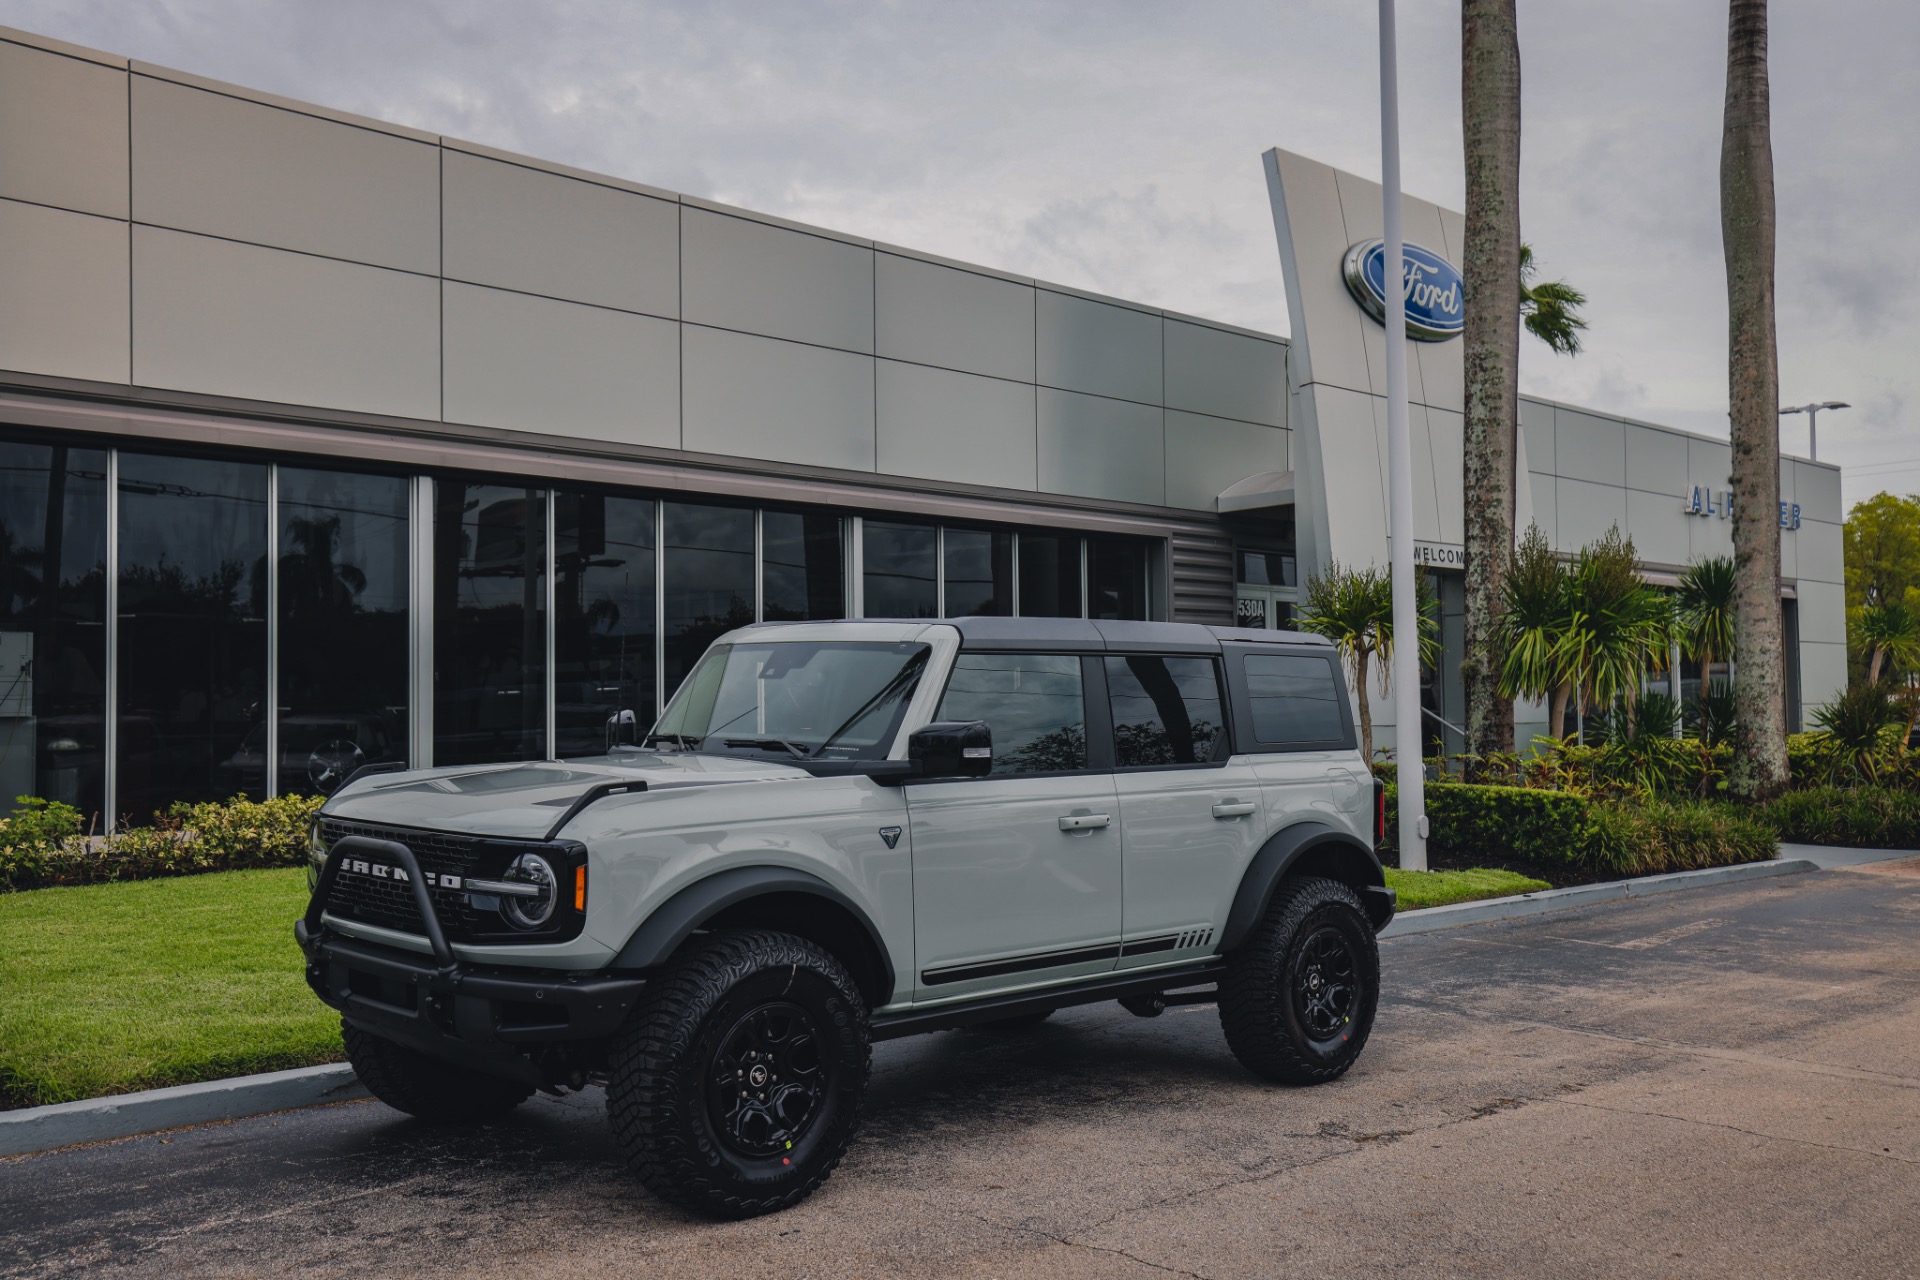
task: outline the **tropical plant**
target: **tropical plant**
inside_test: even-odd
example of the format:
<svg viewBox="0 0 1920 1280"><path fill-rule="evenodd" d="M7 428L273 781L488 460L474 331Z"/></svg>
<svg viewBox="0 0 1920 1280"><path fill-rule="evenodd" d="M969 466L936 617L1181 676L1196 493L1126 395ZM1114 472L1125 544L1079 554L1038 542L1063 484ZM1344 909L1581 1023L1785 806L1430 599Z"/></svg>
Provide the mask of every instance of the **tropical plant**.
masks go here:
<svg viewBox="0 0 1920 1280"><path fill-rule="evenodd" d="M1587 321L1577 312L1588 301L1584 293L1563 280L1535 282L1537 267L1531 245L1521 243L1518 273L1520 289L1519 309L1525 328L1557 354L1576 355L1580 352L1580 331L1587 327Z"/></svg>
<svg viewBox="0 0 1920 1280"><path fill-rule="evenodd" d="M1514 549L1517 474L1518 368L1522 295L1519 195L1521 88L1515 0L1461 0L1462 92L1466 201L1462 259L1464 324L1462 348L1464 379L1464 524L1466 555L1462 676L1468 753L1481 757L1513 748L1512 696L1501 691L1500 611L1502 587Z"/></svg>
<svg viewBox="0 0 1920 1280"><path fill-rule="evenodd" d="M1538 525L1533 524L1519 542L1510 569L1501 585L1502 602L1495 642L1501 657L1499 692L1503 698L1526 697L1542 700L1554 699L1555 709L1550 734L1561 737L1566 685L1556 654L1567 614L1568 573L1557 555L1552 551Z"/></svg>
<svg viewBox="0 0 1920 1280"><path fill-rule="evenodd" d="M1737 578L1736 629L1742 654L1729 785L1734 796L1764 800L1788 785L1784 718L1785 678L1780 600L1778 364L1775 304L1775 200L1770 128L1767 0L1730 0L1727 75L1720 173L1721 216L1729 309L1729 405L1732 446L1733 538Z"/></svg>
<svg viewBox="0 0 1920 1280"><path fill-rule="evenodd" d="M1833 702L1815 711L1816 737L1830 762L1830 781L1850 777L1876 783L1892 752L1897 751L1903 735L1888 732L1905 726L1906 712L1891 700L1882 685L1853 686L1840 693Z"/></svg>
<svg viewBox="0 0 1920 1280"><path fill-rule="evenodd" d="M1861 610L1853 630L1855 643L1869 650L1867 686L1877 686L1888 662L1902 669L1911 670L1920 666L1920 611L1910 607L1904 600L1889 600L1882 603L1868 605Z"/></svg>
<svg viewBox="0 0 1920 1280"><path fill-rule="evenodd" d="M1738 707L1731 681L1723 678L1703 682L1704 690L1691 726L1697 736L1708 745L1731 744L1738 718Z"/></svg>
<svg viewBox="0 0 1920 1280"><path fill-rule="evenodd" d="M1390 572L1381 567L1345 568L1330 561L1324 574L1309 577L1298 623L1300 628L1333 641L1347 668L1356 697L1364 758L1373 759L1372 713L1367 685L1368 668L1377 662L1377 683L1382 698L1389 692L1394 642ZM1437 599L1423 572L1417 577L1420 611L1420 656L1425 664L1439 660L1439 627Z"/></svg>
<svg viewBox="0 0 1920 1280"><path fill-rule="evenodd" d="M1555 653L1564 682L1570 685L1583 706L1610 707L1628 690L1637 690L1647 668L1665 656L1672 630L1672 608L1669 596L1650 588L1640 576L1633 541L1621 534L1616 524L1605 536L1583 549L1571 572L1567 593L1567 614Z"/></svg>
<svg viewBox="0 0 1920 1280"><path fill-rule="evenodd" d="M1676 636L1687 656L1699 662L1701 670L1700 696L1703 701L1708 697L1711 668L1716 661L1731 660L1736 652L1734 616L1737 577L1733 560L1726 557L1715 557L1695 562L1682 573L1675 599Z"/></svg>

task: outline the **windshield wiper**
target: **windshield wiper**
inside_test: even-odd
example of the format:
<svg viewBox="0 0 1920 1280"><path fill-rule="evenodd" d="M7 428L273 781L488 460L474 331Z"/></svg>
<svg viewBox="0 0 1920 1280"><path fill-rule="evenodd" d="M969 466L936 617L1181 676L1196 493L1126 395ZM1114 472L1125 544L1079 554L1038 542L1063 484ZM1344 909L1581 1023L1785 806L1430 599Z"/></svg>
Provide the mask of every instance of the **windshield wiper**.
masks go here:
<svg viewBox="0 0 1920 1280"><path fill-rule="evenodd" d="M915 683L926 663L928 650L922 648L911 657L889 681L878 690L849 717L824 738L812 753L816 757L821 755L845 733L889 698Z"/></svg>
<svg viewBox="0 0 1920 1280"><path fill-rule="evenodd" d="M730 748L746 746L751 747L769 748L778 747L786 750L795 757L803 759L808 758L811 753L807 748L785 739L770 737L766 738L723 738L724 745Z"/></svg>
<svg viewBox="0 0 1920 1280"><path fill-rule="evenodd" d="M649 746L661 741L669 742L683 750L697 750L702 740L677 732L651 732L643 741L643 746Z"/></svg>

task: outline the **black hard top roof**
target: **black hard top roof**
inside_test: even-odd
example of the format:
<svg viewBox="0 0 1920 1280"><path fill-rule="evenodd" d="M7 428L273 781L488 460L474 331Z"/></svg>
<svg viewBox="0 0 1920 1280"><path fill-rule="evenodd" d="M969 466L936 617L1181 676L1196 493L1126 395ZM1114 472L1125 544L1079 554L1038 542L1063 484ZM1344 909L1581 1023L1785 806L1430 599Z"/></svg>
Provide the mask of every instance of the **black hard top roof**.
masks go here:
<svg viewBox="0 0 1920 1280"><path fill-rule="evenodd" d="M968 617L943 620L961 633L964 649L981 650L1034 648L1097 652L1172 652L1219 653L1225 643L1285 644L1327 646L1331 643L1321 636L1301 632L1219 627L1187 623L1036 618Z"/></svg>

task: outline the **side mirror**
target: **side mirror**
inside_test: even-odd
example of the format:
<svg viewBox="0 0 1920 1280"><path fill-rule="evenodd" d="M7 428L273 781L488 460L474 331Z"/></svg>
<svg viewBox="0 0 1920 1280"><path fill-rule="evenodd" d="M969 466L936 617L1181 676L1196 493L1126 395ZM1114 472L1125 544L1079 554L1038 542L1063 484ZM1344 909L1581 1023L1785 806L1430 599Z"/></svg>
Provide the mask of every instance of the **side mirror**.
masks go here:
<svg viewBox="0 0 1920 1280"><path fill-rule="evenodd" d="M639 737L637 718L633 709L621 709L615 715L608 717L605 723L605 746L609 753L618 745L637 745Z"/></svg>
<svg viewBox="0 0 1920 1280"><path fill-rule="evenodd" d="M985 722L935 721L924 726L910 734L908 746L909 760L920 777L983 777L991 772L993 757L990 726Z"/></svg>

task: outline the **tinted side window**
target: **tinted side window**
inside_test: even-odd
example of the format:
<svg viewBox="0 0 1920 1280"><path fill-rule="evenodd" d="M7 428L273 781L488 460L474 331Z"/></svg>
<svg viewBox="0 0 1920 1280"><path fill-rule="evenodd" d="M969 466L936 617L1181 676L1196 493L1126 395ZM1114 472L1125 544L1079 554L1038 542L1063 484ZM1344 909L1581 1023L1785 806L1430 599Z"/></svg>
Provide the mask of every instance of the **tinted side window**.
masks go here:
<svg viewBox="0 0 1920 1280"><path fill-rule="evenodd" d="M1219 681L1212 659L1141 656L1111 656L1104 659L1112 713L1117 768L1205 763L1215 758L1216 749L1223 745L1224 727Z"/></svg>
<svg viewBox="0 0 1920 1280"><path fill-rule="evenodd" d="M937 717L944 720L985 720L991 728L994 754L992 773L998 775L1085 769L1087 765L1085 714L1080 658L1068 655L987 654L962 653L958 657Z"/></svg>
<svg viewBox="0 0 1920 1280"><path fill-rule="evenodd" d="M1319 657L1275 655L1249 655L1244 658L1254 737L1261 742L1275 744L1339 742L1346 737L1341 707L1344 697L1331 662Z"/></svg>

